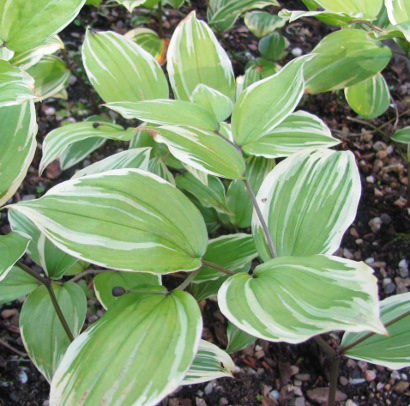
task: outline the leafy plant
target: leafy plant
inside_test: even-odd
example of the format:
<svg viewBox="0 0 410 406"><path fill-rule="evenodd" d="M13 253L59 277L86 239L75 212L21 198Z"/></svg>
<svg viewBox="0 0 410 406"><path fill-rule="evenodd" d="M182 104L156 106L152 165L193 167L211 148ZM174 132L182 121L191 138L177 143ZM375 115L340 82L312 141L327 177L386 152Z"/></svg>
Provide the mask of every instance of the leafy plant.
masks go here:
<svg viewBox="0 0 410 406"><path fill-rule="evenodd" d="M44 140L40 172L58 157L71 167L102 140L130 141L130 149L113 155L79 171L72 178L53 187L40 199L6 205L12 232L0 238L1 303L28 295L21 312L20 329L29 356L51 384L50 405L140 404L153 405L180 386L231 375L235 367L228 354L259 338L298 344L313 337L332 357L334 371L341 354L395 368L410 365L409 294L402 294L379 303L376 280L369 265L333 256L354 217L360 197L360 179L352 152L330 150L339 142L320 118L303 111L295 111L304 93L355 86L378 75L390 59L390 50L363 30L348 28L328 35L312 54L294 59L271 76L237 85L230 60L209 26L191 13L181 22L171 37L167 53L168 80L158 61L158 47L152 55L127 36L111 32L87 31L81 55L88 78L108 108L128 119L140 119L140 127L126 129L98 117L52 130ZM8 148L1 158L1 204L5 204L21 184L34 155L36 129L32 75L9 61L0 61L2 136ZM34 12L26 2L9 0L0 4L4 16L0 31L5 55L36 50L72 20L85 1L51 2L44 12ZM217 295L219 307L229 321L227 352L201 339L202 319L197 300ZM277 2L210 2L210 23L224 30L244 11ZM77 282L93 272L95 295L107 311L100 319L82 332L86 309L86 295ZM319 16L351 22L358 10L340 5L341 10L323 13ZM340 348L334 349L319 335L337 329L346 331ZM43 269L40 275L18 260L26 253ZM185 278L173 289L162 281L164 276ZM334 404L337 374L332 375L329 404ZM234 233L216 236L211 234L221 225ZM405 32L406 21L395 23L394 32ZM38 35L27 40L31 24L38 28ZM374 20L379 11L371 8L365 16ZM58 18L43 24L50 9ZM83 145L75 154L72 145ZM386 2L391 15L395 8ZM329 59L337 62L328 69Z"/></svg>

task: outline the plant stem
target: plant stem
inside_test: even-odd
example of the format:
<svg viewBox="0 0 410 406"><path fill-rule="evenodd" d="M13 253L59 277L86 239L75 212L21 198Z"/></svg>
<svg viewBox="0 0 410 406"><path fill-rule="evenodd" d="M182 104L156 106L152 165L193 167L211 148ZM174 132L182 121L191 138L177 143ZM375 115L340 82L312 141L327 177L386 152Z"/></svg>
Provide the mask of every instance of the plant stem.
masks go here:
<svg viewBox="0 0 410 406"><path fill-rule="evenodd" d="M389 138L388 135L379 128L370 123L363 120L351 117L347 117L348 120L364 125L369 127L378 132L386 138L386 139Z"/></svg>
<svg viewBox="0 0 410 406"><path fill-rule="evenodd" d="M45 285L47 284L47 279L43 277L26 265L20 261L16 262L16 266L17 266L27 273L29 274L36 279L41 283Z"/></svg>
<svg viewBox="0 0 410 406"><path fill-rule="evenodd" d="M157 13L158 27L158 31L159 37L162 39L164 37L163 26L163 12L162 3L160 0L157 7Z"/></svg>
<svg viewBox="0 0 410 406"><path fill-rule="evenodd" d="M202 262L203 266L207 266L211 268L215 269L228 275L232 275L236 274L232 271L224 267L214 263L207 261L203 260Z"/></svg>
<svg viewBox="0 0 410 406"><path fill-rule="evenodd" d="M275 247L267 225L264 218L257 201L254 193L249 182L248 177L244 180L246 188L251 199L256 213L263 230L266 239L271 253L272 258L278 257L277 256L277 252Z"/></svg>
<svg viewBox="0 0 410 406"><path fill-rule="evenodd" d="M337 389L337 380L339 372L340 357L337 355L333 357L332 358L331 371L330 380L330 384L328 398L328 406L335 406L336 395Z"/></svg>
<svg viewBox="0 0 410 406"><path fill-rule="evenodd" d="M321 336L315 336L314 338L317 344L327 353L331 356L334 357L338 355L337 351L330 346Z"/></svg>
<svg viewBox="0 0 410 406"><path fill-rule="evenodd" d="M90 270L86 270L76 275L72 278L71 277L70 282L75 282L85 276L91 274L97 274L105 272L107 272L107 270L100 270L88 269Z"/></svg>
<svg viewBox="0 0 410 406"><path fill-rule="evenodd" d="M195 278L199 272L199 270L191 272L190 272L186 279L178 286L173 290L180 290L182 291L186 289L191 283Z"/></svg>

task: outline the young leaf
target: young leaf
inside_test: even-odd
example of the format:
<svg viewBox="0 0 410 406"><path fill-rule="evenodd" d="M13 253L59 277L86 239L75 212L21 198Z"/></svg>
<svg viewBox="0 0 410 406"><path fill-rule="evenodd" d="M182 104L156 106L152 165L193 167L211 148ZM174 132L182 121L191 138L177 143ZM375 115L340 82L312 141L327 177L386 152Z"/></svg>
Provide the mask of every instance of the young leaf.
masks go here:
<svg viewBox="0 0 410 406"><path fill-rule="evenodd" d="M250 32L257 37L261 38L284 26L286 22L286 20L277 15L264 11L254 11L246 13L244 17L244 21Z"/></svg>
<svg viewBox="0 0 410 406"><path fill-rule="evenodd" d="M392 25L398 25L402 23L410 22L410 5L408 1L402 0L385 0L385 6L387 10L388 18Z"/></svg>
<svg viewBox="0 0 410 406"><path fill-rule="evenodd" d="M218 302L222 313L235 325L249 334L271 341L283 341L291 343L302 342L315 335L334 330L359 331L370 330L385 335L385 328L379 319L377 281L373 274L373 270L365 264L336 257L315 255L307 257L290 257L276 258L256 267L252 276L242 273L229 277L224 283L218 293Z"/></svg>
<svg viewBox="0 0 410 406"><path fill-rule="evenodd" d="M285 57L287 53L285 50L289 45L288 40L282 35L278 32L273 32L260 40L258 45L258 49L261 54L265 57L271 60L279 60Z"/></svg>
<svg viewBox="0 0 410 406"><path fill-rule="evenodd" d="M122 5L127 8L127 9L130 13L132 12L134 8L141 6L146 0L116 0L116 2Z"/></svg>
<svg viewBox="0 0 410 406"><path fill-rule="evenodd" d="M189 271L198 268L201 264L201 258L205 252L207 243L207 234L204 222L199 212L184 194L157 176L137 169L119 169L63 182L53 188L42 198L9 206L9 210L16 210L30 219L57 247L78 258L109 268L121 270L142 271L159 274L184 270Z"/></svg>
<svg viewBox="0 0 410 406"><path fill-rule="evenodd" d="M206 382L223 377L233 377L232 373L236 370L236 367L230 356L216 345L202 339L200 342L198 351L194 358L193 362L184 379L181 385L188 385Z"/></svg>
<svg viewBox="0 0 410 406"><path fill-rule="evenodd" d="M363 360L392 369L398 369L410 366L410 331L408 327L410 320L410 293L403 293L388 298L380 302L381 319L387 329L388 335L372 334L368 332L360 333L346 333L343 337L341 345L342 349L353 346L343 353L353 359Z"/></svg>
<svg viewBox="0 0 410 406"><path fill-rule="evenodd" d="M317 254L332 254L339 247L343 234L354 219L361 192L360 178L353 154L347 151L337 152L321 148L317 149L304 149L279 163L265 179L257 195L257 200L279 256L307 256ZM261 225L255 213L252 221L253 234L258 251L263 260L267 261L271 258Z"/></svg>
<svg viewBox="0 0 410 406"><path fill-rule="evenodd" d="M24 345L30 357L38 369L46 378L50 382L66 350L70 343L70 341L58 317L46 287L42 285L32 292L23 305L20 317L20 330ZM51 285L56 297L57 301L66 320L71 332L74 337L78 335L84 322L87 308L86 298L84 292L78 285L69 282L62 285L54 284Z"/></svg>
<svg viewBox="0 0 410 406"><path fill-rule="evenodd" d="M8 272L6 277L1 281L0 298L0 305L6 303L11 302L20 298L30 293L37 288L38 284L36 279L32 276L27 273L17 266L13 266L11 270Z"/></svg>
<svg viewBox="0 0 410 406"><path fill-rule="evenodd" d="M393 141L406 144L410 144L410 126L403 128L395 132L391 138Z"/></svg>
<svg viewBox="0 0 410 406"><path fill-rule="evenodd" d="M156 294L128 294L123 296L95 323L77 338L70 346L52 381L50 399L50 406L66 405L88 406L100 404L155 405L165 396L173 391L180 385L190 366L197 352L202 330L201 314L197 304L190 294L180 291L175 291L167 295L163 292Z"/></svg>
<svg viewBox="0 0 410 406"><path fill-rule="evenodd" d="M353 14L361 13L363 19L374 20L378 15L383 5L383 0L316 0L319 6L323 7L326 11L330 11L346 13Z"/></svg>
<svg viewBox="0 0 410 406"><path fill-rule="evenodd" d="M195 12L191 12L178 26L174 32L170 42L167 54L167 68L171 85L176 98L183 100L189 100L197 85L202 84L206 85L218 91L233 100L235 95L235 80L232 65L228 56L218 42L215 36L211 30L204 22L200 21L196 18Z"/></svg>
<svg viewBox="0 0 410 406"><path fill-rule="evenodd" d="M95 137L87 137L79 141L75 141L67 146L68 147L64 149L59 157L59 162L61 170L65 170L72 167L78 163L82 161L93 152L105 144L106 140L105 138Z"/></svg>
<svg viewBox="0 0 410 406"><path fill-rule="evenodd" d="M240 146L253 142L262 137L268 134L288 116L292 112L299 102L303 94L304 89L303 70L303 65L306 61L306 56L292 61L276 74L263 80L259 81L248 87L243 91L234 107L232 118L232 131L235 142Z"/></svg>
<svg viewBox="0 0 410 406"><path fill-rule="evenodd" d="M5 42L8 48L20 52L28 50L40 45L63 29L76 17L86 0L36 0L35 2L23 0L8 0L3 2L5 6L0 14L0 39Z"/></svg>
<svg viewBox="0 0 410 406"><path fill-rule="evenodd" d="M134 102L142 100L168 98L169 94L168 84L160 66L154 57L130 39L113 32L105 32L95 33L88 29L82 51L82 58L87 75L95 89L105 102L125 101Z"/></svg>
<svg viewBox="0 0 410 406"><path fill-rule="evenodd" d="M172 185L175 186L175 179L172 173L168 168L164 161L159 157L155 157L149 161L148 166L148 171L156 175L157 175L168 182Z"/></svg>
<svg viewBox="0 0 410 406"><path fill-rule="evenodd" d="M0 206L6 203L9 198L13 195L20 185L25 177L33 158L37 144L36 140L37 128L34 104L32 101L13 106L0 107L0 135L2 150L0 157Z"/></svg>
<svg viewBox="0 0 410 406"><path fill-rule="evenodd" d="M228 321L227 331L228 343L226 351L228 354L239 351L245 348L251 344L255 343L256 337L253 336L240 329L230 322Z"/></svg>

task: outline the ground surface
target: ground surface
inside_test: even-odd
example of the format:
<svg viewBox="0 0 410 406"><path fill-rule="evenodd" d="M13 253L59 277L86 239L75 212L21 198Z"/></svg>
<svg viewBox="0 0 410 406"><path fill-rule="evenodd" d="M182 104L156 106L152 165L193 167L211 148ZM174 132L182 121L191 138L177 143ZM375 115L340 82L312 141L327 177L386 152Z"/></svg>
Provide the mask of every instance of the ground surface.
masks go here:
<svg viewBox="0 0 410 406"><path fill-rule="evenodd" d="M380 298L410 290L410 279L407 265L410 261L410 218L406 206L407 170L399 150L388 138L394 130L396 114L400 116L399 127L410 125L408 98L410 86L409 71L405 61L394 59L385 72L397 110L392 107L382 117L368 122L362 121L347 106L340 92L307 97L303 100L301 108L319 115L342 141L341 148L353 151L360 169L363 191L357 217L344 238L338 254L347 258L364 261L374 268L379 284ZM326 397L329 374L329 360L313 341L294 346L257 341L256 345L232 356L238 368L234 379L226 378L206 384L183 388L163 401L161 405L222 405L321 405ZM20 303L16 302L0 308L0 405L48 405L48 384L31 363L26 354L19 335L18 322ZM402 406L410 404L409 370L393 371L362 362L344 359L341 363L338 395L342 405L393 405ZM64 120L78 121L97 112L92 102L99 102L77 78L68 89L69 102L47 100L37 106L39 121L39 141ZM122 33L132 26L131 15L121 7L100 9L85 8L80 17L61 34L66 44L74 67L80 76L78 46L82 41L85 26L89 24L97 28L114 30ZM51 166L43 177L36 176L41 152L40 146L25 183L15 196L13 201L40 196L48 188L71 175L69 171L61 173L57 165ZM303 20L293 24L284 31L290 43L289 49L300 48L305 53L310 51L324 34L326 28L314 20ZM222 346L226 345L225 322L214 301L203 303L205 324L204 338ZM248 34L240 22L225 39L240 54L235 66L238 73L242 73L244 48L257 57L257 40ZM104 148L93 153L88 164L119 148L116 144L107 144ZM180 19L180 14L174 12L165 17L165 31L170 33ZM205 16L203 2L191 1L201 18ZM0 228L2 235L8 232L6 213L2 213ZM337 343L340 339L340 333L323 337ZM301 9L297 1L285 3L288 8ZM152 29L157 24L152 17ZM90 314L89 323L96 319Z"/></svg>

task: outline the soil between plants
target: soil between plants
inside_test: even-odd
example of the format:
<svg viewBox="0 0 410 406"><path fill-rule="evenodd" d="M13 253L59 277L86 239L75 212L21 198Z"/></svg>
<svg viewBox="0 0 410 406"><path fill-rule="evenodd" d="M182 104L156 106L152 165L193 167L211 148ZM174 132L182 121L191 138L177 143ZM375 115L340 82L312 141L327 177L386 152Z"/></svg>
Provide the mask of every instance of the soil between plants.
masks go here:
<svg viewBox="0 0 410 406"><path fill-rule="evenodd" d="M394 58L385 73L397 109L390 107L384 116L363 123L344 102L342 91L304 97L300 107L321 117L341 141L340 148L354 152L360 171L363 190L358 212L355 220L347 232L337 254L347 258L364 261L373 268L378 279L380 298L409 291L410 279L406 263L410 264L410 217L406 207L407 169L399 148L390 141L389 137L393 132L397 113L400 117L399 127L410 125L408 110L410 78L407 62ZM313 340L299 345L275 344L258 340L255 344L232 356L238 368L233 379L225 378L199 385L183 387L162 401L161 405L177 406L274 405L324 405L329 376L329 360ZM0 406L25 405L48 405L49 385L26 355L19 333L18 320L21 302L15 302L0 307ZM48 132L60 126L62 121L80 121L92 114L101 113L102 109L96 110L91 101L100 102L97 95L89 95L79 79L73 79L68 91L68 103L50 99L37 106L39 129L39 148L25 181L14 197L12 202L40 196L53 185L69 178L75 169L61 172L57 164L50 166L43 178L36 175L41 154L41 141ZM342 358L338 386L340 405L392 405L403 406L410 405L409 368L398 371ZM78 18L61 33L74 68L78 75L88 82L81 67L78 49L82 42L85 26L90 25L97 29L110 29L122 33L131 28L131 22L139 13L130 14L119 7L99 9L85 7ZM292 23L284 32L290 42L289 51L299 47L304 53L309 52L329 30L312 18ZM204 338L225 348L226 342L226 323L215 302L209 300L201 303L205 321ZM257 40L244 29L243 21L239 22L225 37L239 56L234 62L236 73L241 75L245 62L244 49L258 57ZM125 146L108 142L105 146L92 154L81 167L98 160ZM166 33L170 34L181 18L180 12L171 11L165 15L164 26ZM204 1L191 1L192 7L183 10L196 9L200 18L205 18ZM1 212L0 232L5 235L9 230L6 213ZM304 9L298 1L282 2L289 9ZM340 343L340 333L323 336L331 343ZM158 23L151 15L149 27L155 29ZM98 318L90 312L87 322L92 323ZM90 299L90 306L95 306L95 300Z"/></svg>

